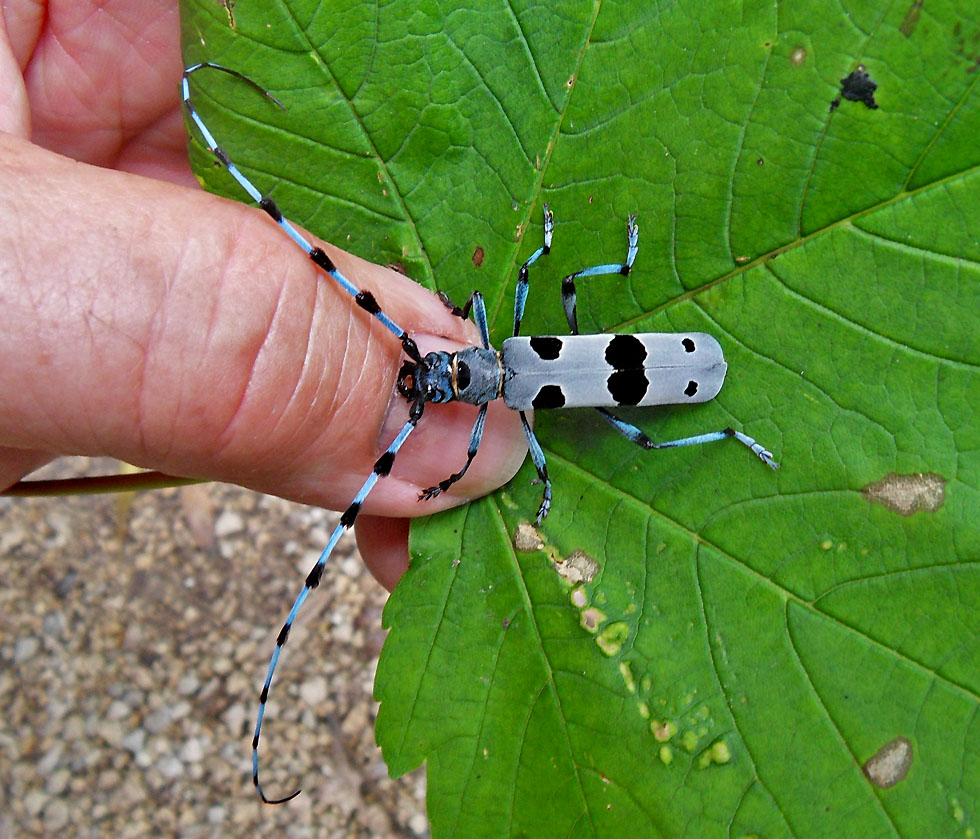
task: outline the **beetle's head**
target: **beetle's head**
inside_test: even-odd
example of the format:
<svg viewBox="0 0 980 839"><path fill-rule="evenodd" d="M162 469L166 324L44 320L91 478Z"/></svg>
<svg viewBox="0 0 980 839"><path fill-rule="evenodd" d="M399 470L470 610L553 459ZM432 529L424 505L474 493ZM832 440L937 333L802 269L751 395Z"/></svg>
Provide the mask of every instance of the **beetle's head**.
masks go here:
<svg viewBox="0 0 980 839"><path fill-rule="evenodd" d="M399 371L397 385L399 392L407 399L417 404L429 402L442 403L451 401L456 398L452 388L453 353L442 351L429 353L419 360L406 360Z"/></svg>

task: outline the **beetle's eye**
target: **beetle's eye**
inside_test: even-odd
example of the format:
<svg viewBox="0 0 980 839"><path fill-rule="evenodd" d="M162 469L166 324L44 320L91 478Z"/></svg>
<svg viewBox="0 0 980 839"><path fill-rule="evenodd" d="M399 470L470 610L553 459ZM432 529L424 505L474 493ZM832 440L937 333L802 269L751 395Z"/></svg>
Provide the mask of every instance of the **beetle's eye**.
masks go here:
<svg viewBox="0 0 980 839"><path fill-rule="evenodd" d="M466 389L470 383L471 379L469 368L464 362L458 362L457 371L457 388L461 391Z"/></svg>

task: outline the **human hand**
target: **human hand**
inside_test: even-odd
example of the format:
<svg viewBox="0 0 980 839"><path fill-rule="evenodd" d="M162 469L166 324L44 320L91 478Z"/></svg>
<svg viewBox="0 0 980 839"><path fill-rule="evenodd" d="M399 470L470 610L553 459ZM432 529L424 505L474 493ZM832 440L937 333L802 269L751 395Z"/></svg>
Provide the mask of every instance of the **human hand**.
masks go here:
<svg viewBox="0 0 980 839"><path fill-rule="evenodd" d="M407 405L393 390L402 355L398 341L302 254L262 212L200 192L186 162L186 134L177 94L181 69L177 5L148 17L145 1L35 3L5 2L6 35L0 49L0 241L0 486L6 486L55 454L108 455L173 474L227 481L312 504L343 510L407 415ZM420 505L417 494L462 466L476 408L464 405L430 406L387 477L371 492L358 523L358 543L373 574L390 589L407 566L407 520L488 492L514 475L526 450L517 415L492 403L482 447L467 476L449 493ZM328 255L355 285L372 291L384 310L415 337L423 351L475 342L475 327L452 316L433 295L408 279L327 246Z"/></svg>

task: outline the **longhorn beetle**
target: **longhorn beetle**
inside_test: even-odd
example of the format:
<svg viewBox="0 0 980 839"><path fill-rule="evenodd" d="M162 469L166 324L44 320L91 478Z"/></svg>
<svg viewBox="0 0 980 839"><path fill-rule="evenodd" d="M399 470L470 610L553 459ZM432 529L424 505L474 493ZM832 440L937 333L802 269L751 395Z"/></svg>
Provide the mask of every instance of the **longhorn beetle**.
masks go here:
<svg viewBox="0 0 980 839"><path fill-rule="evenodd" d="M261 692L252 743L253 782L263 802L275 804L291 800L300 790L280 799L268 799L259 783L258 746L270 688L281 652L296 617L311 590L318 586L325 564L343 533L352 527L365 500L379 479L389 475L396 455L421 418L426 404L460 401L480 407L471 433L465 462L459 471L419 494L420 501L434 498L462 478L479 450L489 401L501 398L508 407L518 411L543 494L536 521L539 525L549 512L553 495L544 455L527 419L527 410L570 407L593 407L624 437L646 449L677 448L733 438L744 444L768 466L778 468L772 454L750 437L731 428L669 441L655 442L635 426L610 413L608 407L698 403L712 399L721 389L727 368L719 343L707 333L588 335L578 334L575 279L605 274L630 274L638 248L638 229L633 214L628 218L626 261L584 268L563 278L560 295L571 335L522 337L519 333L529 286L529 267L550 251L555 221L547 203L544 207L544 242L519 269L515 300L513 337L506 339L499 351L491 346L484 297L476 290L460 309L441 291L438 298L457 316L466 319L472 311L483 344L454 352L431 352L422 357L414 340L382 310L374 296L348 282L321 248L313 245L286 219L272 198L262 194L220 147L191 102L189 77L204 68L222 71L250 85L279 107L284 107L273 95L242 73L208 61L185 67L182 79L182 104L211 152L252 199L284 230L306 255L352 296L358 305L395 335L407 357L397 375L397 389L410 403L409 418L377 462L333 532L295 600L278 635Z"/></svg>

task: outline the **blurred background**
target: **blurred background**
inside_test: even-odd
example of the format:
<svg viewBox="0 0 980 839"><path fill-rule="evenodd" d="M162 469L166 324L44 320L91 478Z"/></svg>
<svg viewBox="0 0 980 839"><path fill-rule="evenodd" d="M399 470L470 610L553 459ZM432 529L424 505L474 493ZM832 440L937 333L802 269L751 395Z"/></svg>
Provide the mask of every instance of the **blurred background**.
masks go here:
<svg viewBox="0 0 980 839"><path fill-rule="evenodd" d="M262 742L263 785L270 795L284 795L301 785L304 793L286 805L271 807L259 803L251 783L250 743L259 690L281 621L340 515L229 486L213 483L130 494L0 500L0 836L123 837L161 836L428 837L423 769L392 782L374 740L373 679L384 637L380 618L387 594L364 569L351 536L345 536L292 632L273 686ZM51 464L31 478L118 473L117 462L70 459Z"/></svg>

